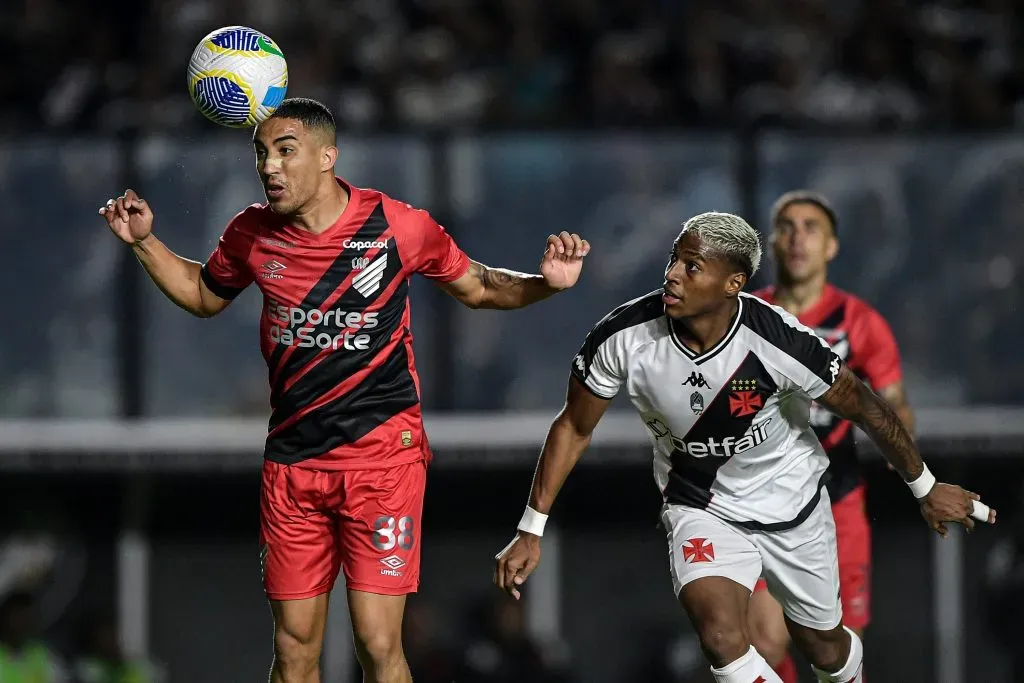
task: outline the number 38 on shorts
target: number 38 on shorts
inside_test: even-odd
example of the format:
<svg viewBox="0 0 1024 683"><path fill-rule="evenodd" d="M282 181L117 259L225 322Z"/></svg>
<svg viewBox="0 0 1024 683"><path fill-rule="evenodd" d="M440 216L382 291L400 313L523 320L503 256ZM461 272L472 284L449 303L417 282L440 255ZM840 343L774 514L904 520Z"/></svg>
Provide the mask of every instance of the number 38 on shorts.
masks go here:
<svg viewBox="0 0 1024 683"><path fill-rule="evenodd" d="M404 516L397 518L390 516L379 516L373 524L373 544L378 550L389 551L398 548L406 551L411 550L414 544L414 519L410 516Z"/></svg>

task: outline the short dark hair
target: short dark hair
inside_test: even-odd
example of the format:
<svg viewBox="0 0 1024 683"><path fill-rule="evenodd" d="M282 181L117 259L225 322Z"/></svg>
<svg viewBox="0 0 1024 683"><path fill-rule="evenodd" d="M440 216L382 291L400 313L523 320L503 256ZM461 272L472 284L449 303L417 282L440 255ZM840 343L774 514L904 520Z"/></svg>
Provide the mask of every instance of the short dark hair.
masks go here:
<svg viewBox="0 0 1024 683"><path fill-rule="evenodd" d="M831 204L823 194L809 190L795 190L784 194L776 200L771 211L771 224L774 229L782 212L792 204L809 204L819 207L828 217L834 234L838 235L838 216Z"/></svg>
<svg viewBox="0 0 1024 683"><path fill-rule="evenodd" d="M298 120L309 130L318 130L334 139L337 131L334 116L328 107L319 101L309 98L296 97L283 100L279 106L269 118L284 118Z"/></svg>

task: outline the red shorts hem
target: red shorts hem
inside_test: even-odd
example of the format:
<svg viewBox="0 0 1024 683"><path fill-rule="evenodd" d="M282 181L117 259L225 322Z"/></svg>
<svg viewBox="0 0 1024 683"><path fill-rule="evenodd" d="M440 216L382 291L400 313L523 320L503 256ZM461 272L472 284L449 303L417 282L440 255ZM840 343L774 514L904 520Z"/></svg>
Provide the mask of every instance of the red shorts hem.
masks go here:
<svg viewBox="0 0 1024 683"><path fill-rule="evenodd" d="M330 593L333 588L333 584L328 586L315 589L308 591L297 593L288 593L265 591L268 599L275 601L279 601L302 600L317 597L321 595Z"/></svg>
<svg viewBox="0 0 1024 683"><path fill-rule="evenodd" d="M374 594L393 596L397 596L410 594L418 592L419 586L418 582L411 586L404 587L382 586L365 583L347 583L346 587L348 590Z"/></svg>

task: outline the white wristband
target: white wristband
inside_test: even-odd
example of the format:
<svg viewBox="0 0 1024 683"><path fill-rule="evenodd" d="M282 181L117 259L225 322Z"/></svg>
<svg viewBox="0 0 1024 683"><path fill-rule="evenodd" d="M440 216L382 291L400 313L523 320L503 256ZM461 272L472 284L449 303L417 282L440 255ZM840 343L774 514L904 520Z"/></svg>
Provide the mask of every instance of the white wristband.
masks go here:
<svg viewBox="0 0 1024 683"><path fill-rule="evenodd" d="M918 499L924 498L930 491L936 483L936 479L925 464L922 474L915 480L907 483L913 495Z"/></svg>
<svg viewBox="0 0 1024 683"><path fill-rule="evenodd" d="M538 536L542 536L549 515L541 513L529 506L527 506L521 519L517 527L518 530Z"/></svg>

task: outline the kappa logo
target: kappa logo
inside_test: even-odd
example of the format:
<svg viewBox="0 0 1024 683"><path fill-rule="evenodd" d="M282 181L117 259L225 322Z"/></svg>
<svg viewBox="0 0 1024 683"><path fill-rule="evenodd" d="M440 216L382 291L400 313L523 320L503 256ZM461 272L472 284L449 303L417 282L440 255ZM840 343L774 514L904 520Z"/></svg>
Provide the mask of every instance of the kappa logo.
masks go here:
<svg viewBox="0 0 1024 683"><path fill-rule="evenodd" d="M692 538L683 542L682 546L682 550L684 561L688 563L696 563L711 562L715 560L714 545L705 538Z"/></svg>
<svg viewBox="0 0 1024 683"><path fill-rule="evenodd" d="M360 293L364 298L368 298L379 289L383 278L385 269L388 261L388 253L385 251L363 267L357 276L353 278L352 285L356 291Z"/></svg>
<svg viewBox="0 0 1024 683"><path fill-rule="evenodd" d="M835 382L838 374L840 370L840 361L838 357L834 355L830 363L829 368L831 375L831 379L833 383Z"/></svg>
<svg viewBox="0 0 1024 683"><path fill-rule="evenodd" d="M697 372L692 372L690 376L682 384L685 386L693 386L697 388L703 388L711 386L706 381L702 374Z"/></svg>
<svg viewBox="0 0 1024 683"><path fill-rule="evenodd" d="M260 277L267 279L273 279L277 280L284 279L280 272L286 269L286 266L275 259L273 259L263 264L261 267Z"/></svg>
<svg viewBox="0 0 1024 683"><path fill-rule="evenodd" d="M586 372L586 366L584 358L582 354L577 354L573 361L575 366L579 372L584 373Z"/></svg>

